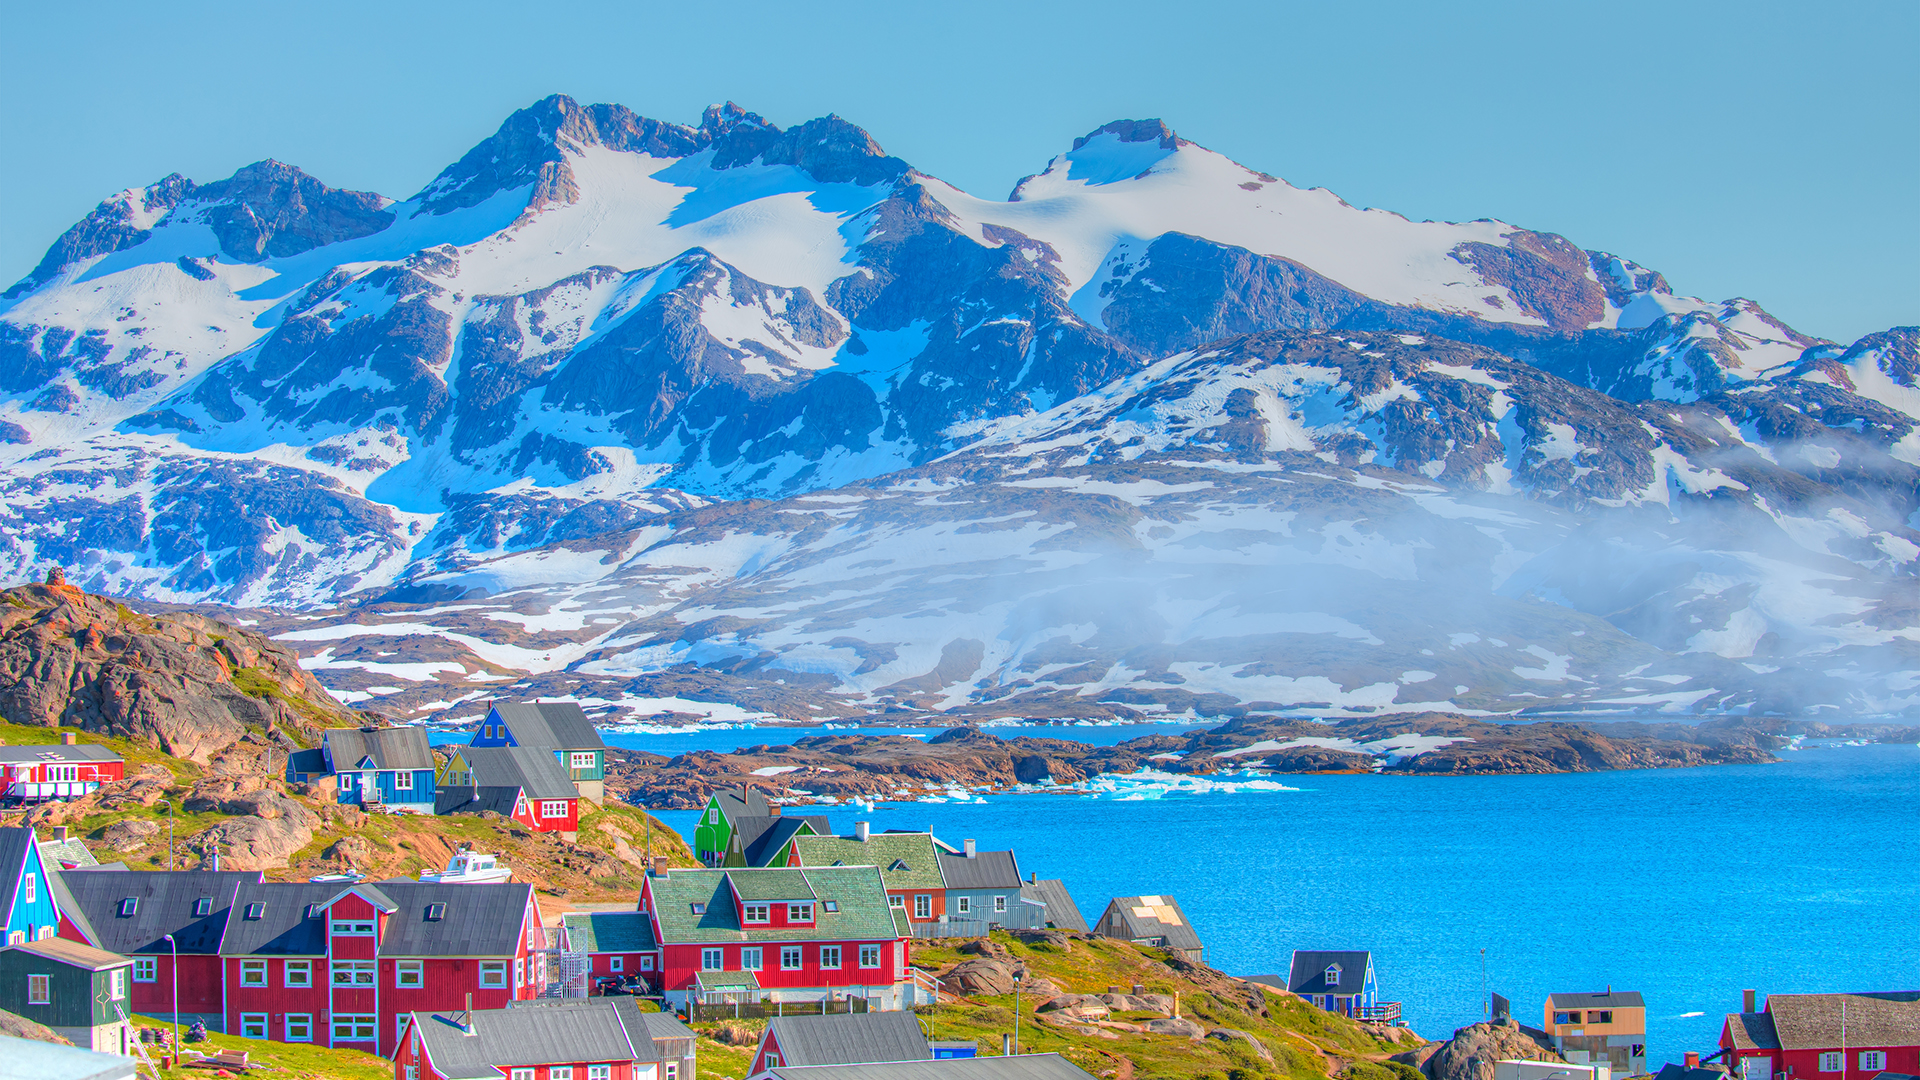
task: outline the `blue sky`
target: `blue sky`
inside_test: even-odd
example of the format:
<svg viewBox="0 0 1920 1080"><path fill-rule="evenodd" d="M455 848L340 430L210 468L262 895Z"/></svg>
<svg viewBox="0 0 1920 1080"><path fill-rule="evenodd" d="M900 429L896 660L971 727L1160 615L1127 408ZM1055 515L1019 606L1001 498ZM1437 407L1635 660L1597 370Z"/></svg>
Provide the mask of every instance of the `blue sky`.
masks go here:
<svg viewBox="0 0 1920 1080"><path fill-rule="evenodd" d="M267 156L297 165L332 184L407 197L519 107L553 91L690 123L707 103L731 99L785 126L833 111L867 128L891 153L981 196L998 198L1080 135L1112 118L1160 116L1186 137L1301 186L1326 186L1351 202L1429 219L1503 218L1661 269L1679 291L1717 299L1744 294L1803 331L1842 340L1920 317L1920 3L1214 3L776 3L343 3L253 4L7 3L0 55L0 280L18 279L56 236L108 193L177 172L207 182Z"/></svg>

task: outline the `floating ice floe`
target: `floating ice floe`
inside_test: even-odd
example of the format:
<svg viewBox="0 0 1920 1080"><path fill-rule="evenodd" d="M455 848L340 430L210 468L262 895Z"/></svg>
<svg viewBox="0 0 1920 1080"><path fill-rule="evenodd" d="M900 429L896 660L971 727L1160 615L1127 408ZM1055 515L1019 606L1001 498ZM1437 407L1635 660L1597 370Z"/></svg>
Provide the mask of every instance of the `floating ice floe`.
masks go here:
<svg viewBox="0 0 1920 1080"><path fill-rule="evenodd" d="M752 775L764 777L769 777L802 770L803 766L768 766L752 770Z"/></svg>
<svg viewBox="0 0 1920 1080"><path fill-rule="evenodd" d="M1123 801L1155 800L1169 796L1191 796L1219 792L1234 793L1246 791L1300 791L1252 770L1211 776L1188 776L1155 769L1143 769L1129 774L1107 774L1076 784L1047 788L1036 786L1028 790L1052 790L1076 792L1094 797Z"/></svg>

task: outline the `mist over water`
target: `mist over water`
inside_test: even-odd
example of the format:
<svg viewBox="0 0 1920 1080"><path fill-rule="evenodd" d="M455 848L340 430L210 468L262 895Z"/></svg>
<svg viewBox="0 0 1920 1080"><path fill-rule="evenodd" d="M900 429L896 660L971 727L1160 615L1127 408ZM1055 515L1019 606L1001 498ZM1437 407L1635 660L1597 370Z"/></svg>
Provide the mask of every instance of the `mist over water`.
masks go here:
<svg viewBox="0 0 1920 1080"><path fill-rule="evenodd" d="M837 832L867 817L879 828L933 828L949 843L974 837L984 849L1014 848L1023 871L1064 879L1090 923L1113 895L1168 893L1179 899L1208 948L1208 963L1236 975L1284 972L1293 948L1371 948L1384 999L1402 1001L1413 1028L1433 1039L1481 1018L1481 948L1492 989L1512 999L1518 1019L1534 1025L1547 992L1637 989L1648 1002L1650 1064L1714 1050L1722 1019L1749 986L1766 993L1920 989L1920 746L1874 745L1804 748L1777 765L1499 777L1282 776L1290 791L1226 785L1192 795L1128 800L1124 784L1108 796L1004 795L966 803L883 804L874 815L827 807ZM690 834L695 811L657 815Z"/></svg>

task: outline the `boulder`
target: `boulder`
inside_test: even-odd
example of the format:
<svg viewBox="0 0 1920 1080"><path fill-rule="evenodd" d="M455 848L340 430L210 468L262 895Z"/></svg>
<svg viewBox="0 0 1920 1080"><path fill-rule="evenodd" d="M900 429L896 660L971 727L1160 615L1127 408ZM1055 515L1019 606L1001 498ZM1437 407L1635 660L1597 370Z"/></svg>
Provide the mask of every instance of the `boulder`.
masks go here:
<svg viewBox="0 0 1920 1080"><path fill-rule="evenodd" d="M1197 1040L1205 1036L1207 1029L1192 1020L1181 1017L1166 1017L1146 1021L1142 1026L1150 1033L1182 1037Z"/></svg>
<svg viewBox="0 0 1920 1080"><path fill-rule="evenodd" d="M324 857L339 862L344 863L357 869L370 865L374 854L373 844L362 836L350 835L339 839L323 853Z"/></svg>
<svg viewBox="0 0 1920 1080"><path fill-rule="evenodd" d="M985 957L978 957L961 962L941 978L944 986L951 992L966 996L1012 994L1016 986L1013 967L1001 960Z"/></svg>
<svg viewBox="0 0 1920 1080"><path fill-rule="evenodd" d="M1099 1021L1110 1019L1110 1008L1099 996L1084 994L1059 994L1037 1007L1035 1013L1058 1014L1062 1017L1084 1021Z"/></svg>
<svg viewBox="0 0 1920 1080"><path fill-rule="evenodd" d="M1229 1028L1214 1028L1206 1032L1207 1038L1220 1040L1229 1043L1238 1043L1246 1045L1262 1060L1269 1063L1273 1062L1273 1055L1259 1039L1242 1030Z"/></svg>
<svg viewBox="0 0 1920 1080"><path fill-rule="evenodd" d="M194 843L205 856L219 852L221 869L249 871L284 868L289 865L291 856L312 842L313 834L309 826L288 815L275 818L237 817L228 819L199 834Z"/></svg>
<svg viewBox="0 0 1920 1080"><path fill-rule="evenodd" d="M204 813L222 809L224 804L241 796L264 790L266 786L265 778L257 775L218 775L207 777L197 782L182 802L182 810L188 813Z"/></svg>
<svg viewBox="0 0 1920 1080"><path fill-rule="evenodd" d="M4 1010L0 1010L0 1034L15 1038L39 1041L58 1045L73 1046L72 1042L39 1022Z"/></svg>
<svg viewBox="0 0 1920 1080"><path fill-rule="evenodd" d="M1027 975L1023 978L1020 988L1022 993L1038 997L1058 995L1064 990L1051 980L1044 977Z"/></svg>
<svg viewBox="0 0 1920 1080"><path fill-rule="evenodd" d="M1121 1012L1151 1012L1171 1017L1174 1009L1174 1000L1171 995L1159 994L1142 994L1108 993L1099 996L1101 1001L1114 1011Z"/></svg>
<svg viewBox="0 0 1920 1080"><path fill-rule="evenodd" d="M1072 951L1071 939L1067 934L1055 929L1041 929L1039 930L1017 930L1012 932L1015 938L1025 944L1032 946L1036 945L1045 946L1064 952Z"/></svg>
<svg viewBox="0 0 1920 1080"><path fill-rule="evenodd" d="M1501 1060L1523 1060L1564 1063L1565 1059L1546 1043L1543 1033L1535 1033L1514 1023L1492 1024L1481 1022L1456 1030L1452 1039L1440 1045L1419 1067L1432 1080L1493 1080L1495 1062Z"/></svg>
<svg viewBox="0 0 1920 1080"><path fill-rule="evenodd" d="M149 820L130 818L114 822L105 828L102 835L102 842L111 849L124 852L139 849L162 832L162 825Z"/></svg>

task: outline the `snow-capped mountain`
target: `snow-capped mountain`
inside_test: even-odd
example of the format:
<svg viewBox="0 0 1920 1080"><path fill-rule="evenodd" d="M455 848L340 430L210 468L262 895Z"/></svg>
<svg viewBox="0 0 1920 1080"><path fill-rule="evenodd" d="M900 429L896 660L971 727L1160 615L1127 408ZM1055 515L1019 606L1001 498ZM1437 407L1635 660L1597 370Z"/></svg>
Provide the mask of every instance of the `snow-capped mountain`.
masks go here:
<svg viewBox="0 0 1920 1080"><path fill-rule="evenodd" d="M871 706L1056 711L1135 702L1154 709L1565 704L1896 711L1914 705L1920 392L1911 327L1844 346L1799 335L1749 300L1693 300L1630 260L1499 222L1419 223L1250 170L1149 120L1106 124L993 202L917 172L838 116L785 129L729 104L688 127L554 96L522 111L408 200L342 190L269 160L207 185L176 176L105 200L0 300L0 557L17 577L55 561L88 588L156 600L313 608L458 598L489 614L379 638L433 635L441 682L538 671L603 681L682 675L709 695L768 694L803 673L829 711ZM1433 645L1441 622L1534 657L1452 672ZM313 646L323 673L371 669L336 645ZM317 637L383 621L357 605ZM1253 566L1261 591L1222 605ZM1554 693L1512 674L1538 661Z"/></svg>

